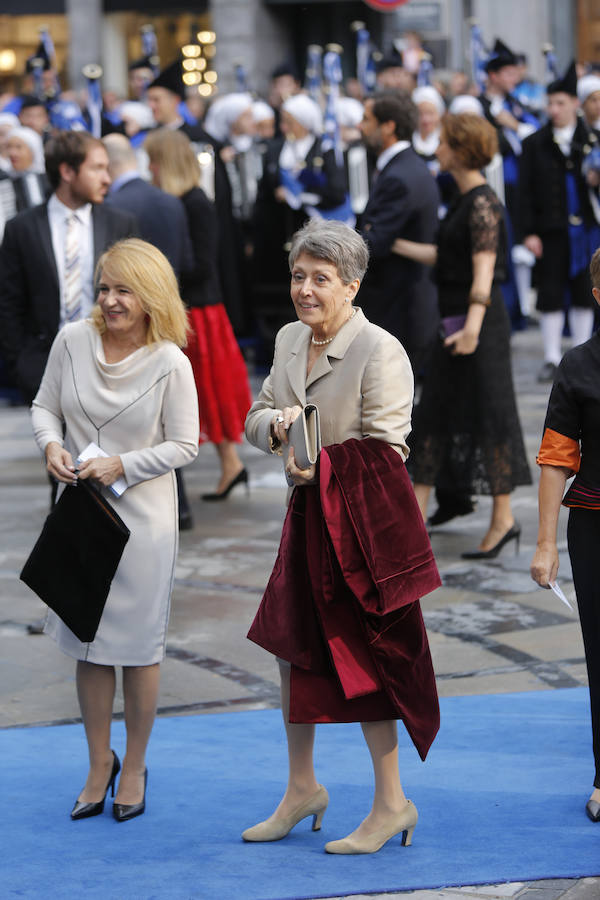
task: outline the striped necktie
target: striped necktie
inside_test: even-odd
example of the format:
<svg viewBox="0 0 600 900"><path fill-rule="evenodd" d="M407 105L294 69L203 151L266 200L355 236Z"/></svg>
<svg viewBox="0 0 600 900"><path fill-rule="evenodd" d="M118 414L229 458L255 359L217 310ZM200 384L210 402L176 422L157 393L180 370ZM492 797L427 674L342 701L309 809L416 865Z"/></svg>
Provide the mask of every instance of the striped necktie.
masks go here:
<svg viewBox="0 0 600 900"><path fill-rule="evenodd" d="M72 322L78 320L81 316L81 284L80 237L80 223L76 214L72 213L66 220L67 227L65 247L65 322Z"/></svg>

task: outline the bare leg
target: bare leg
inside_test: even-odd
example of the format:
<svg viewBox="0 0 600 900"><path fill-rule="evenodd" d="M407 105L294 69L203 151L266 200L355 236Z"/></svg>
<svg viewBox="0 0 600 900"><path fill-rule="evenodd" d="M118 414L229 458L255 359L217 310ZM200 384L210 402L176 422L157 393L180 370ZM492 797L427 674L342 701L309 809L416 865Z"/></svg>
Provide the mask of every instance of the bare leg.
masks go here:
<svg viewBox="0 0 600 900"><path fill-rule="evenodd" d="M282 714L286 730L289 762L289 773L288 782L285 794L270 820L285 817L315 793L319 787L314 771L313 754L315 731L315 726L308 724L294 724L289 722L290 690L290 666L280 665Z"/></svg>
<svg viewBox="0 0 600 900"><path fill-rule="evenodd" d="M219 492L223 491L232 480L244 467L238 453L236 442L225 440L215 445L221 465L221 476L216 490Z"/></svg>
<svg viewBox="0 0 600 900"><path fill-rule="evenodd" d="M431 486L422 484L414 484L414 492L424 521L427 521L427 511L429 498L431 490Z"/></svg>
<svg viewBox="0 0 600 900"><path fill-rule="evenodd" d="M514 523L514 516L511 509L510 494L503 494L493 497L493 504L491 520L488 530L480 545L480 549L485 551L491 549L510 529Z"/></svg>
<svg viewBox="0 0 600 900"><path fill-rule="evenodd" d="M125 720L127 735L127 745L115 803L131 805L141 802L143 798L143 779L145 768L145 755L156 714L160 676L160 664L155 665L123 668L123 685Z"/></svg>
<svg viewBox="0 0 600 900"><path fill-rule="evenodd" d="M384 720L384 721L360 723L372 758L375 783L375 788L372 808L369 814L349 837L362 838L385 826L394 816L403 811L407 802L399 777L397 727L395 720Z"/></svg>
<svg viewBox="0 0 600 900"><path fill-rule="evenodd" d="M85 786L78 799L83 802L95 803L101 801L104 795L110 778L113 762L110 741L111 724L116 681L114 667L100 665L78 660L76 670L76 680L78 697L88 745L90 768Z"/></svg>

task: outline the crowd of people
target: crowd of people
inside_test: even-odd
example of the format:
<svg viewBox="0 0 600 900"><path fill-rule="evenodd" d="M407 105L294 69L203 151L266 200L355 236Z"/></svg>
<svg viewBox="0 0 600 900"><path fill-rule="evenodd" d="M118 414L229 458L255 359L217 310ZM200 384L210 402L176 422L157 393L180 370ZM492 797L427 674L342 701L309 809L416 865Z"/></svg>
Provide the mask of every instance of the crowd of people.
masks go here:
<svg viewBox="0 0 600 900"><path fill-rule="evenodd" d="M59 119L27 75L22 95L4 98L0 116L0 347L5 377L32 407L35 433L55 489L90 478L105 488L124 477L128 487L118 507L132 528L145 521L123 555L95 641L83 644L53 615L45 626L65 652L77 659L77 683L90 754L90 776L70 815L76 819L98 815L122 765L109 746L115 665L125 666L127 749L113 813L119 822L143 813L147 776L145 754L154 716L168 614L177 530L193 525L181 471L203 440L215 444L221 467L219 482L202 500L219 502L249 478L236 446L243 436L266 453L283 453L291 497L277 562L249 637L279 657L290 765L287 789L273 816L243 832L246 842L278 840L309 814L318 829L329 799L313 770L314 722L360 720L373 763L376 789L372 810L352 833L325 846L328 853L373 853L397 833L409 844L418 814L399 782L395 719L402 719L423 759L440 724L435 682L418 599L440 583L425 529L471 510L475 492L493 497L490 526L468 559L490 559L521 534L509 499L516 486L531 483L512 382L510 336L513 327L539 323L545 358L539 380L555 382L539 463L560 474L544 474L543 522L533 575L545 587L556 574L556 516L566 476L581 467L574 447L582 436L594 446L598 398L587 390L582 367L598 363L593 331L599 276L589 262L600 242L600 76L570 66L539 91L525 73L523 60L498 39L485 62L485 86L479 89L462 73L418 84L423 51L413 35L404 50L381 57L373 90L350 78L343 93L322 104L289 64L276 69L264 100L241 88L205 104L187 94L182 58L156 72L148 56L131 63L129 99L106 94L98 136L86 103L62 102ZM287 433L308 402L321 410L323 448L318 468L300 469ZM272 366L254 405L238 338L251 336ZM589 567L593 550L576 537L576 585L591 610L599 602ZM587 815L600 821L598 672L589 668L597 771ZM593 467L586 464L569 505L599 508ZM600 637L594 613L581 618L589 657ZM94 440L108 455L76 465L77 452ZM345 499L358 486L363 498L359 516L344 515ZM387 527L402 535L380 562ZM571 530L586 533L588 519L576 512ZM561 362L564 329L576 348ZM438 510L427 516L431 488L437 490ZM582 420L580 393L594 409ZM141 565L145 578L131 591L133 575ZM422 390L413 418L413 382ZM538 320L531 313L532 290L537 291ZM56 82L49 59L45 82Z"/></svg>

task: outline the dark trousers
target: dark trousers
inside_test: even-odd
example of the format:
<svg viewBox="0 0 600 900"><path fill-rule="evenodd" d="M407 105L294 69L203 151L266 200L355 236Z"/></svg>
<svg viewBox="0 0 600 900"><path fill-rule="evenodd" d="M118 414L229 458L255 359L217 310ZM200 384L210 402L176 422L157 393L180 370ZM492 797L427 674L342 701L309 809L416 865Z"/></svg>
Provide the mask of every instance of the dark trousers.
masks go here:
<svg viewBox="0 0 600 900"><path fill-rule="evenodd" d="M592 510L573 508L569 514L567 537L584 645L589 685L595 769L594 787L600 788L600 583L597 561L600 544L600 510Z"/></svg>

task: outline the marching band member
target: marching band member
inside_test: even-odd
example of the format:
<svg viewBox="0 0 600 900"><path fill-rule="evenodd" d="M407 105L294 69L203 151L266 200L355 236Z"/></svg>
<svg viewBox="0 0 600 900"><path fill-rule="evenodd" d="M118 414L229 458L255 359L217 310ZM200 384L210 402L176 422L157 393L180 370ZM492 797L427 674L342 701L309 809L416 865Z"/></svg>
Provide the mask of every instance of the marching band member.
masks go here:
<svg viewBox="0 0 600 900"><path fill-rule="evenodd" d="M523 244L535 255L538 292L537 307L541 314L541 327L544 350L544 364L538 376L538 381L552 381L561 358L561 341L565 320L565 294L570 298L569 324L575 345L583 343L591 337L594 314L588 267L588 262L596 247L597 225L590 197L589 186L582 171L582 164L598 138L578 115L577 83L576 70L573 62L564 76L547 87L549 122L524 141L521 159L519 185L520 207L520 227Z"/></svg>

